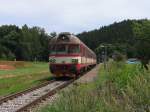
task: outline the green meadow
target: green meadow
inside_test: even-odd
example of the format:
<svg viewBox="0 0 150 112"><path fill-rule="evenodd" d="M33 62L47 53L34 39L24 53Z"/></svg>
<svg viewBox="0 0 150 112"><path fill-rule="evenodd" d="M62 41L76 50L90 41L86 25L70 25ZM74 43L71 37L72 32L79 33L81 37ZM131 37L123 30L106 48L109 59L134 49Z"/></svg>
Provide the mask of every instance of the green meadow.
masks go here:
<svg viewBox="0 0 150 112"><path fill-rule="evenodd" d="M15 67L15 69L9 70L0 70L0 97L18 92L38 85L51 79L51 75L49 71L48 63L42 62L8 62L0 61L0 64L5 64L10 65Z"/></svg>

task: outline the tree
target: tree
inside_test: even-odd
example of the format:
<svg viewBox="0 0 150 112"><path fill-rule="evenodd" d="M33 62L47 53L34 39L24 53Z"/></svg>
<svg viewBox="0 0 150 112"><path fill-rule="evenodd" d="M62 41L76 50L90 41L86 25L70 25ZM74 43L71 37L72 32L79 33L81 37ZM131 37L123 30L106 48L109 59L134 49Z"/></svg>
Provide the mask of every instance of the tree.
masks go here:
<svg viewBox="0 0 150 112"><path fill-rule="evenodd" d="M0 59L5 59L14 60L15 57L18 60L25 60L32 61L36 58L38 59L36 60L47 61L48 59L48 43L49 35L45 33L44 29L39 27L34 27L30 28L26 25L25 25L21 28L18 27L14 25L4 25L0 27Z"/></svg>
<svg viewBox="0 0 150 112"><path fill-rule="evenodd" d="M137 39L136 49L137 51L137 55L140 59L141 60L142 68L144 67L147 71L148 69L147 63L148 65L150 58L150 22L147 20L143 20L142 22L136 23L135 32L134 34Z"/></svg>

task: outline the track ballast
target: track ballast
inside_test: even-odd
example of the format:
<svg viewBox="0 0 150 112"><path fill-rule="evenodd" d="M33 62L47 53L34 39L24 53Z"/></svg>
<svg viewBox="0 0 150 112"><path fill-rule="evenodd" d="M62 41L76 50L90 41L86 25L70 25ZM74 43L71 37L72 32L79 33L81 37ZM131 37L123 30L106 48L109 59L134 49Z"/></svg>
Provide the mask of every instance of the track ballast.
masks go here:
<svg viewBox="0 0 150 112"><path fill-rule="evenodd" d="M19 112L25 110L29 107L37 103L41 100L56 93L59 89L63 88L72 82L74 81L72 80L68 80L64 81L50 81L52 82L44 86L31 91L19 94L14 97L9 96L7 99L0 103L0 112Z"/></svg>

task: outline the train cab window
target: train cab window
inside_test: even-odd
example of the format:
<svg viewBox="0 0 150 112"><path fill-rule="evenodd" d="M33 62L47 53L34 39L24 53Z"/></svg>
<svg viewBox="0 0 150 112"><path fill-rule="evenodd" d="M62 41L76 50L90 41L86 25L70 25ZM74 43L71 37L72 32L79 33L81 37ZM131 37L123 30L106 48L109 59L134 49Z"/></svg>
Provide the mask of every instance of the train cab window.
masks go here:
<svg viewBox="0 0 150 112"><path fill-rule="evenodd" d="M68 50L68 52L69 54L74 53L79 53L80 51L79 45L69 45Z"/></svg>
<svg viewBox="0 0 150 112"><path fill-rule="evenodd" d="M57 54L66 54L67 52L67 45L65 45L61 44L63 45L57 45L56 48Z"/></svg>
<svg viewBox="0 0 150 112"><path fill-rule="evenodd" d="M52 54L56 54L56 50L54 49L56 49L55 45L51 46L50 45L50 49L49 53Z"/></svg>
<svg viewBox="0 0 150 112"><path fill-rule="evenodd" d="M50 50L50 54L67 54L67 51L68 47L67 49L68 46L64 44L57 44L53 46L51 46Z"/></svg>
<svg viewBox="0 0 150 112"><path fill-rule="evenodd" d="M62 44L58 44L53 46L52 46L50 50L50 54L70 54L79 53L80 52L80 48L79 45L68 45Z"/></svg>

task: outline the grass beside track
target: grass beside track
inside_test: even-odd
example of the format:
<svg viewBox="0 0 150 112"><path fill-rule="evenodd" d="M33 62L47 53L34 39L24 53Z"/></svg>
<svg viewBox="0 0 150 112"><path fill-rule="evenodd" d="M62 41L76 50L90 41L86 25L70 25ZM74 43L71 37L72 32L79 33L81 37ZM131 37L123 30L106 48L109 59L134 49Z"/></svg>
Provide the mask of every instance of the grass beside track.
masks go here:
<svg viewBox="0 0 150 112"><path fill-rule="evenodd" d="M117 63L115 62L110 62L107 67L107 70L104 70L103 66L101 66L97 80L95 82L88 84L81 84L75 85L68 91L66 91L60 94L60 98L55 102L46 106L39 111L42 112L149 112L150 110L150 79L150 71L141 70L139 65L128 65L122 62Z"/></svg>
<svg viewBox="0 0 150 112"><path fill-rule="evenodd" d="M0 97L11 94L24 90L31 87L35 86L44 82L50 80L50 75L48 67L48 63L40 62L7 62L9 63L2 61L4 62L0 62L0 63L12 65L16 67L16 69L12 70L0 70Z"/></svg>

